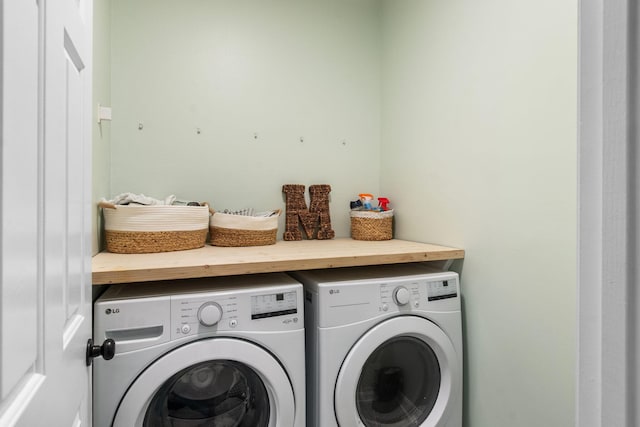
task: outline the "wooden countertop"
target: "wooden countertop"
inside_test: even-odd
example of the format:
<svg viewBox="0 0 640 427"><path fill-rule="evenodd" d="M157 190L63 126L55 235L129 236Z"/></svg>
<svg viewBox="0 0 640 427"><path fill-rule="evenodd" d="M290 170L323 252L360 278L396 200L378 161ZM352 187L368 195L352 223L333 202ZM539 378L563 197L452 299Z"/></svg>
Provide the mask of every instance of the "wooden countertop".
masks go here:
<svg viewBox="0 0 640 427"><path fill-rule="evenodd" d="M92 276L94 285L110 284L232 275L369 265L463 259L465 250L429 244L394 239L385 241L359 241L348 238L328 240L277 241L276 245L233 248L209 246L193 250L146 254L118 254L102 252L92 258Z"/></svg>

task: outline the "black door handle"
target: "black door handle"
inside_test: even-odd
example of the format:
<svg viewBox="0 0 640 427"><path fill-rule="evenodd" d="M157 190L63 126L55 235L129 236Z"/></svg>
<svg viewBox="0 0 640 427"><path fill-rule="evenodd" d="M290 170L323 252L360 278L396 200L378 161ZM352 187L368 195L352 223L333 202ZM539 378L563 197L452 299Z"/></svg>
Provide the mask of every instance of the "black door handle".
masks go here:
<svg viewBox="0 0 640 427"><path fill-rule="evenodd" d="M114 357L115 353L115 341L109 338L104 341L102 345L94 345L94 342L92 338L89 338L86 349L86 365L90 366L92 363L94 357L101 356L106 360L110 360Z"/></svg>

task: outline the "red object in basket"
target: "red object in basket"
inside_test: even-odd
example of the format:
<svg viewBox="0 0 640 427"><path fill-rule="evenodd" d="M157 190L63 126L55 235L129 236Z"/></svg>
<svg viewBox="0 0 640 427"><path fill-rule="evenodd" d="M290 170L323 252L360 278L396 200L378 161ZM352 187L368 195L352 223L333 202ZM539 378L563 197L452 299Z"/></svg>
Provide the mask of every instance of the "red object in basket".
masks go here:
<svg viewBox="0 0 640 427"><path fill-rule="evenodd" d="M388 208L388 204L390 203L389 199L384 197L379 197L378 200L379 203L378 206L381 207L382 211L386 211L390 208Z"/></svg>

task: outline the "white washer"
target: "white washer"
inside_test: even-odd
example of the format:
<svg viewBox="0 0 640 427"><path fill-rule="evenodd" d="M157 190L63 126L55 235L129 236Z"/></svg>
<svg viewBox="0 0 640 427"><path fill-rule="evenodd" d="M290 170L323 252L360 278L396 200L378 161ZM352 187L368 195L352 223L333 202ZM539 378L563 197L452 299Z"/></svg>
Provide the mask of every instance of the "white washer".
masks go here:
<svg viewBox="0 0 640 427"><path fill-rule="evenodd" d="M143 284L113 285L94 304L94 339L98 344L109 337L116 341L116 354L112 360L95 359L93 371L94 391L94 426L137 427L184 426L304 427L305 419L304 336L302 286L284 273Z"/></svg>
<svg viewBox="0 0 640 427"><path fill-rule="evenodd" d="M463 358L459 278L455 272L435 272L420 264L316 270L290 273L305 286L305 321L307 336L307 426L330 427L334 426L401 427L462 427L462 380Z"/></svg>

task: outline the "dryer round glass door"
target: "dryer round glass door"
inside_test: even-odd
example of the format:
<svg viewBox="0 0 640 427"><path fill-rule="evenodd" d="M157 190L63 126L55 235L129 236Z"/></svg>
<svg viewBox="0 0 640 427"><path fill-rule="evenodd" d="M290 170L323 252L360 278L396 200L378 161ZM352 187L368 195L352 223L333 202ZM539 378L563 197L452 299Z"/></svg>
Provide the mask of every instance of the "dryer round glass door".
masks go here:
<svg viewBox="0 0 640 427"><path fill-rule="evenodd" d="M390 319L374 327L361 337L345 358L337 379L334 399L335 411L339 425L377 427L434 427L442 425L449 417L452 397L461 385L461 363L451 341L441 329L427 319L411 316L404 316Z"/></svg>
<svg viewBox="0 0 640 427"><path fill-rule="evenodd" d="M260 347L245 341L227 338L214 338L191 343L169 352L153 363L141 373L126 393L115 415L113 427L191 427L195 426L246 427L258 427L293 426L295 411L295 401L291 384L286 373L280 364L271 354Z"/></svg>

